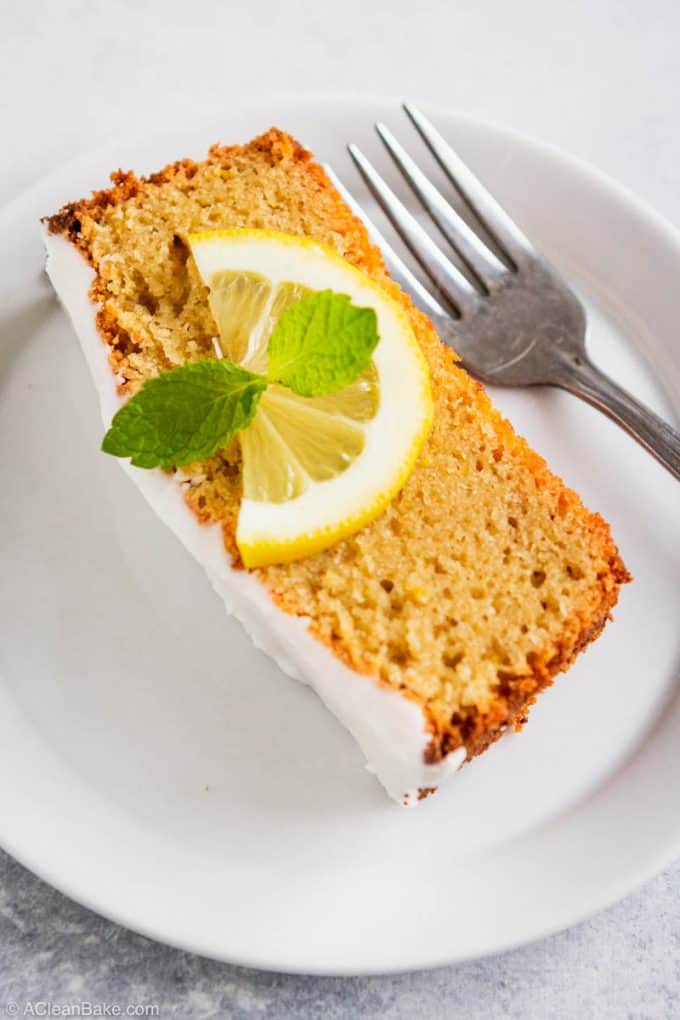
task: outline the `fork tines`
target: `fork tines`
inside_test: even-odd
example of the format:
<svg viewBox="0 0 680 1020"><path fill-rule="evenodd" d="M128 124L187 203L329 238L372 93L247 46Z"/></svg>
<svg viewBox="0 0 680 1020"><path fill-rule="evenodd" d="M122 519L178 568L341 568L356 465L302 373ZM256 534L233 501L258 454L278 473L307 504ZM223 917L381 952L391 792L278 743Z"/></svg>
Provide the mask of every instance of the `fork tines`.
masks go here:
<svg viewBox="0 0 680 1020"><path fill-rule="evenodd" d="M348 145L350 154L375 198L421 266L462 317L478 305L480 294L487 292L511 270L472 229L430 181L385 125L378 122L376 130L394 162L430 217L467 267L478 286L473 285L442 251L395 194L375 168L355 144ZM448 177L514 268L524 256L534 254L533 246L498 203L417 108L407 103L403 108Z"/></svg>

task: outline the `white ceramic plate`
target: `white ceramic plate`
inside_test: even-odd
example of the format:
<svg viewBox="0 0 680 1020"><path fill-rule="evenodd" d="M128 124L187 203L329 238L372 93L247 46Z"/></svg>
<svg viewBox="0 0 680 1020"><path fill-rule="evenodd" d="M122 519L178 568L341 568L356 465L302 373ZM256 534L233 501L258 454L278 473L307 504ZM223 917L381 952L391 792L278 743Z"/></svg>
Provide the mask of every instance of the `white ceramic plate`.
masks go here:
<svg viewBox="0 0 680 1020"><path fill-rule="evenodd" d="M200 569L156 519L114 461L97 452L102 430L92 386L72 332L43 277L37 217L103 183L108 169L122 165L146 171L183 154L200 156L211 140L242 141L275 122L299 136L365 200L342 143L353 137L393 176L370 128L377 117L392 123L429 165L396 102L274 101L206 123L117 144L66 166L3 212L0 285L0 611L3 629L0 692L0 842L21 861L71 897L147 935L217 958L260 967L300 972L363 973L426 967L498 951L574 923L618 898L673 859L680 847L680 702L676 690L680 588L680 508L678 487L656 463L606 419L568 395L552 391L496 392L501 407L561 475L609 519L635 583L624 590L614 623L569 673L541 698L523 735L507 737L414 812L395 807L363 767L359 751L311 692L281 674L227 617ZM633 391L670 418L680 390L679 312L680 236L615 185L573 160L496 127L436 111L436 122L535 240L589 300L592 355Z"/></svg>

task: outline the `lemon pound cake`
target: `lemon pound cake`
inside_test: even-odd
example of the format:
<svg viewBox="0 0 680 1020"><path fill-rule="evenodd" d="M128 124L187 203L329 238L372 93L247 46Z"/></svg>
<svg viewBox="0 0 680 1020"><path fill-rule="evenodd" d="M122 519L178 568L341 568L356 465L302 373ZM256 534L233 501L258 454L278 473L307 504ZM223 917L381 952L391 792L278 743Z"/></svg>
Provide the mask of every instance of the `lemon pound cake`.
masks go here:
<svg viewBox="0 0 680 1020"><path fill-rule="evenodd" d="M213 146L203 162L182 160L145 179L118 170L109 189L68 205L44 221L48 273L73 322L99 393L107 433L103 448L115 456L152 506L205 568L227 608L286 672L310 684L353 735L390 796L414 804L438 787L446 775L486 749L508 727L520 728L537 695L601 632L616 602L619 586L629 579L605 520L585 508L493 407L483 388L463 371L427 319L389 277L380 253L309 153L285 133L274 129L244 146Z"/></svg>

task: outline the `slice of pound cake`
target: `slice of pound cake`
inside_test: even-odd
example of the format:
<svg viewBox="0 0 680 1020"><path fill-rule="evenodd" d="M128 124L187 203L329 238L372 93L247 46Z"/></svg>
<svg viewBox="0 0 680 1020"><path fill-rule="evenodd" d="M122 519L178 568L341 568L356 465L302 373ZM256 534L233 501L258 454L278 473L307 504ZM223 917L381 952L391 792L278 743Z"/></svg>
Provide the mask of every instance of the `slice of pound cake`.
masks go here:
<svg viewBox="0 0 680 1020"><path fill-rule="evenodd" d="M376 518L325 549L290 562L245 568L235 539L244 483L239 437L205 459L172 471L121 464L157 512L204 567L228 609L286 672L310 684L358 741L371 768L396 800L415 804L465 761L484 751L508 727L521 727L537 694L601 631L616 603L619 585L630 579L604 520L584 507L493 407L483 388L456 365L456 354L441 343L432 325L389 278L380 253L309 153L287 135L274 129L244 146L214 146L203 163L182 160L145 179L119 171L112 175L112 188L68 205L44 221L48 273L72 320L98 389L105 423L150 379L186 363L214 357L217 329L207 289L191 252L191 237L206 231L252 228L308 238L328 246L378 284L404 311L428 365L434 408L432 428L403 487Z"/></svg>

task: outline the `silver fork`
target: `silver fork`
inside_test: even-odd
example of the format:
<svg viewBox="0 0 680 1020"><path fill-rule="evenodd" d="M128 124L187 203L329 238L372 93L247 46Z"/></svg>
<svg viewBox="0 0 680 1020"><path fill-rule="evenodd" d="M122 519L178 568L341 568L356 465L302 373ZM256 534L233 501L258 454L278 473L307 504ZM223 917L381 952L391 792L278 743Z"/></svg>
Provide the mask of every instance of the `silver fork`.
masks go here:
<svg viewBox="0 0 680 1020"><path fill-rule="evenodd" d="M560 387L588 401L624 428L676 477L680 480L680 433L605 375L588 357L585 344L586 316L581 302L421 112L409 103L403 108L443 170L498 247L503 260L468 225L429 180L386 127L380 123L375 128L396 165L442 234L462 259L474 283L452 263L402 203L355 144L350 144L349 152L375 198L443 298L454 308L453 313L428 291L390 247L334 176L334 182L366 223L385 256L391 274L432 319L442 339L457 350L466 369L484 382L510 386L547 385Z"/></svg>

